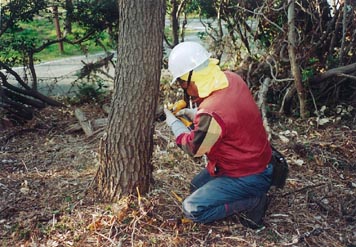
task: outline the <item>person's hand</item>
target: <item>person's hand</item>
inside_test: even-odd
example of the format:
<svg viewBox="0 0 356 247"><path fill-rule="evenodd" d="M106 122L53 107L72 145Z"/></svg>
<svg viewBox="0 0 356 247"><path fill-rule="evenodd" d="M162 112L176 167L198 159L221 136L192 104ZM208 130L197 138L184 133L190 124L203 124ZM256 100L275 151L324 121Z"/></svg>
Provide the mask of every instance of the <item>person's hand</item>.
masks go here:
<svg viewBox="0 0 356 247"><path fill-rule="evenodd" d="M181 110L176 113L177 118L178 117L182 116L186 116L192 121L193 121L197 112L197 108L189 109L191 108L185 108Z"/></svg>
<svg viewBox="0 0 356 247"><path fill-rule="evenodd" d="M171 129L173 133L176 138L180 135L184 133L189 133L190 131L179 119L175 117L175 116L172 112L167 109L164 109L164 113L166 114L166 123Z"/></svg>
<svg viewBox="0 0 356 247"><path fill-rule="evenodd" d="M176 121L177 120L178 120L174 115L172 112L165 108L164 107L164 112L166 116L166 123L168 126L172 126L172 123Z"/></svg>

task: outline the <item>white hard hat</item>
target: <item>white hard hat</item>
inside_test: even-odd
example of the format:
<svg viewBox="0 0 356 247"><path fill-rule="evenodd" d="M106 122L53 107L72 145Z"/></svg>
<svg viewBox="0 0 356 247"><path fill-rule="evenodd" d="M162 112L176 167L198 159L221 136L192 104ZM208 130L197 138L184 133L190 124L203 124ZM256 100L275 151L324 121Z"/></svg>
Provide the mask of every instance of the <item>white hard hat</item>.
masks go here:
<svg viewBox="0 0 356 247"><path fill-rule="evenodd" d="M173 48L170 54L168 62L168 70L172 73L173 77L171 84L175 82L177 78L195 69L206 62L210 58L211 54L201 45L195 42L182 42Z"/></svg>

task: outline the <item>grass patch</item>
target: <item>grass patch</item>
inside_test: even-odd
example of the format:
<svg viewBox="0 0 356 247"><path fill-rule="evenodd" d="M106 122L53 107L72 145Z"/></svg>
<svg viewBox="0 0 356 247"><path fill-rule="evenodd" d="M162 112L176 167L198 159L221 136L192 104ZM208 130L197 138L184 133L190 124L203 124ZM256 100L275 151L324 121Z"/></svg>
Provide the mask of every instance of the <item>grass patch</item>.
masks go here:
<svg viewBox="0 0 356 247"><path fill-rule="evenodd" d="M37 18L30 22L19 23L19 29L13 30L12 33L6 33L1 36L0 40L10 39L16 35L16 37L21 37L21 40L33 43L35 47L39 47L48 40L53 40L57 38L55 26L52 20L41 18ZM59 44L54 44L49 46L40 52L39 52L34 55L36 63L61 58L80 55L100 52L104 49L93 40L84 42L80 45L74 45L66 43L63 44L64 52L60 52ZM109 34L104 32L95 37L99 39L100 43L107 47L113 47L113 44ZM73 22L72 29L72 34L67 35L68 39L74 40L74 34L83 34L84 30ZM10 51L10 46L9 49L6 53L2 54L0 52L0 59L7 57L9 53L16 54L14 50ZM63 31L64 23L60 22L62 33Z"/></svg>

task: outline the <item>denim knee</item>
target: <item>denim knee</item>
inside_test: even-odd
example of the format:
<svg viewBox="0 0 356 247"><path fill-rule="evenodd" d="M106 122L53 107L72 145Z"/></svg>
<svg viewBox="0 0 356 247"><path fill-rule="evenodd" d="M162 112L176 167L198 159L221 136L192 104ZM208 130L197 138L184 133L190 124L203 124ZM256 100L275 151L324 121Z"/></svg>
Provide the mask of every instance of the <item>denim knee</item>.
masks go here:
<svg viewBox="0 0 356 247"><path fill-rule="evenodd" d="M197 208L189 201L189 197L185 199L182 204L183 212L185 216L186 217L190 219L195 219L197 216Z"/></svg>
<svg viewBox="0 0 356 247"><path fill-rule="evenodd" d="M190 193L192 193L198 189L203 186L208 182L213 179L215 178L213 177L211 177L207 169L205 168L197 174L192 180L190 184Z"/></svg>

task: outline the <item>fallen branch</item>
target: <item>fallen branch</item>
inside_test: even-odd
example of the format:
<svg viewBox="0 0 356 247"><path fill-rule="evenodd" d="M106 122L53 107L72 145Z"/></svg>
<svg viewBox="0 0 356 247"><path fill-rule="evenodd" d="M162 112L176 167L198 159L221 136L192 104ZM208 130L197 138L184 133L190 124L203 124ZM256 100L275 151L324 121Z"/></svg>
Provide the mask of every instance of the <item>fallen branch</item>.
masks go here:
<svg viewBox="0 0 356 247"><path fill-rule="evenodd" d="M106 126L108 122L108 119L106 118L100 118L93 120L89 121L92 128L92 129L96 131L96 130ZM69 128L64 132L68 133L71 133L82 130L82 127L80 123L76 123L69 126Z"/></svg>
<svg viewBox="0 0 356 247"><path fill-rule="evenodd" d="M288 243L281 244L284 246L294 246L296 244L303 242L308 238L312 236L318 236L325 230L322 228L315 228L311 231L308 231L300 235L296 238L294 238L292 242Z"/></svg>
<svg viewBox="0 0 356 247"><path fill-rule="evenodd" d="M107 66L114 56L114 53L112 53L97 61L89 63L85 63L84 61L81 62L85 65L84 66L80 71L79 77L80 79L85 77L89 75L92 71L96 71L100 69L102 67Z"/></svg>
<svg viewBox="0 0 356 247"><path fill-rule="evenodd" d="M288 192L283 194L282 197L286 197L285 196L299 192L301 192L307 190L311 188L314 188L325 185L327 183L318 183L320 184L306 186L302 188Z"/></svg>
<svg viewBox="0 0 356 247"><path fill-rule="evenodd" d="M87 118L84 112L82 111L78 108L76 108L75 111L75 115L79 122L84 132L88 137L92 135L94 131L92 127L91 123Z"/></svg>
<svg viewBox="0 0 356 247"><path fill-rule="evenodd" d="M313 194L309 193L308 194L308 199L310 203L314 203L318 205L320 207L321 211L329 213L332 211L337 212L337 211L331 208L327 205L314 196Z"/></svg>
<svg viewBox="0 0 356 247"><path fill-rule="evenodd" d="M331 69L323 73L312 78L311 78L310 82L311 84L320 82L329 78L333 76L336 76L342 74L349 74L356 71L356 63L355 63L336 68Z"/></svg>

